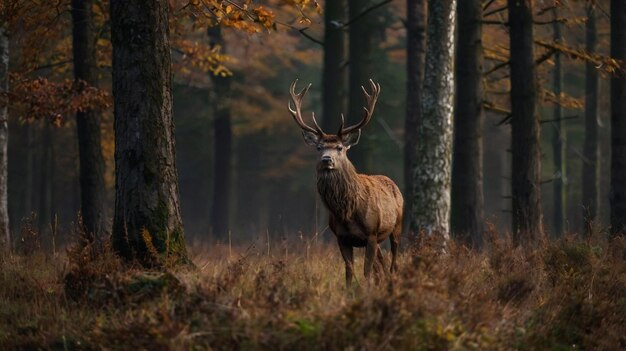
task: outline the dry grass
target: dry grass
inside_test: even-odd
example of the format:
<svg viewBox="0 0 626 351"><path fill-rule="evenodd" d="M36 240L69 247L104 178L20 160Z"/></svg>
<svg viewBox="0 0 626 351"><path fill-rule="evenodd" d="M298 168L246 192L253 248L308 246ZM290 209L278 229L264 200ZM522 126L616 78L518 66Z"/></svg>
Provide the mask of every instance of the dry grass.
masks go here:
<svg viewBox="0 0 626 351"><path fill-rule="evenodd" d="M588 243L569 238L530 250L515 248L507 240L491 239L481 253L450 244L444 254L428 242L415 251L402 254L399 273L379 286L367 286L358 267L360 285L349 291L345 290L343 265L337 248L319 245L307 251L298 246L270 256L252 249L233 252L230 259L227 248L217 248L195 255L197 269L164 273L148 272L123 266L109 250L93 258L89 250L72 250L65 257L49 258L40 254L6 257L0 263L0 349L114 349L185 350L189 349L310 350L510 350L563 350L568 349L617 350L626 348L626 240ZM362 265L362 252L357 252L358 265Z"/></svg>

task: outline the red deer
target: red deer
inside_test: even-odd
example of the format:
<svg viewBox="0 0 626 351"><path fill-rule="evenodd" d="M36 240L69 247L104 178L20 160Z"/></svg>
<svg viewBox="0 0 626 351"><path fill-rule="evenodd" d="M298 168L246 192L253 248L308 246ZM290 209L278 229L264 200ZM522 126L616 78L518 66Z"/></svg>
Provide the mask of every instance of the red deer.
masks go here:
<svg viewBox="0 0 626 351"><path fill-rule="evenodd" d="M366 247L364 273L367 280L373 268L380 271L385 269L383 257L379 244L390 237L392 258L391 272L397 271L397 258L403 214L403 200L400 190L392 180L385 176L358 174L347 156L347 151L358 143L362 129L371 119L380 91L380 85L370 80L371 94L361 86L367 102L362 120L357 124L344 128L344 118L341 114L340 126L336 135L324 133L312 113L313 128L303 121L301 110L302 100L311 85L311 83L299 93L295 92L297 80L290 86L290 93L295 109L288 102L288 107L295 121L300 127L306 143L317 148L319 155L317 166L317 189L329 213L329 226L337 238L340 250L345 263L346 277L346 284L350 287L353 275L353 247Z"/></svg>

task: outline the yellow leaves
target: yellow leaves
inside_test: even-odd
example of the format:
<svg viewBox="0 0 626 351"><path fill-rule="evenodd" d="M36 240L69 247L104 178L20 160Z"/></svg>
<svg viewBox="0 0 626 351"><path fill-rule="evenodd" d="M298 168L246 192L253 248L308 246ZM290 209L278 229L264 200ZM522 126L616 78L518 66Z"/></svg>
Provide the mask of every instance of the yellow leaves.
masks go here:
<svg viewBox="0 0 626 351"><path fill-rule="evenodd" d="M552 103L557 104L565 108L574 109L581 109L584 107L584 103L582 99L578 99L566 94L562 92L558 95L551 91L545 89L541 89L541 94L543 101Z"/></svg>
<svg viewBox="0 0 626 351"><path fill-rule="evenodd" d="M228 76L232 74L231 72L224 64L232 61L229 57L221 53L221 47L217 45L210 47L188 39L177 38L172 41L176 51L182 54L180 62L176 65L177 73L188 76L198 71L204 74L209 73L222 76Z"/></svg>
<svg viewBox="0 0 626 351"><path fill-rule="evenodd" d="M148 230L145 227L141 229L140 234L143 241L149 254L151 259L157 259L158 257L158 252L152 241L152 237Z"/></svg>

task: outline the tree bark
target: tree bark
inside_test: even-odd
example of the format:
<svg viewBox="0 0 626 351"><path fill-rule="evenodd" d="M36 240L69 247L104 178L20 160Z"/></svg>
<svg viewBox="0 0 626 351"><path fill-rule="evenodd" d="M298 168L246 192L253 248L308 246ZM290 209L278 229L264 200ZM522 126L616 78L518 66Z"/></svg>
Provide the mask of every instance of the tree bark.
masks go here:
<svg viewBox="0 0 626 351"><path fill-rule="evenodd" d="M372 76L371 57L373 45L373 32L375 25L373 11L357 19L349 25L349 95L348 118L352 123L356 123L362 118L363 114L364 99L362 93L361 86L365 84ZM371 154L372 146L370 141L367 136L367 133L363 133L361 137L358 145L351 150L351 159L356 168L363 173L371 170ZM350 18L354 18L359 15L371 5L368 0L349 0L349 14Z"/></svg>
<svg viewBox="0 0 626 351"><path fill-rule="evenodd" d="M426 27L427 13L426 0L407 0L407 59L406 63L407 71L407 86L404 146L404 180L405 184L404 195L404 199L413 199L413 173L417 156L418 129L421 117L422 86L424 77L424 69L426 50ZM407 230L412 211L412 201L405 201L404 218L405 225L402 227Z"/></svg>
<svg viewBox="0 0 626 351"><path fill-rule="evenodd" d="M480 0L459 0L457 4L458 20L458 31L456 61L456 102L454 124L454 140L451 193L451 224L452 232L468 245L478 247L482 245L483 220L484 214L483 175L483 130L484 124L482 72L483 65L482 30L482 6Z"/></svg>
<svg viewBox="0 0 626 351"><path fill-rule="evenodd" d="M216 239L223 241L228 238L228 232L230 228L230 183L232 171L231 165L232 151L232 134L230 108L229 104L231 91L230 87L231 81L231 77L226 77L211 75L214 86L214 120L213 124L214 134L214 172L213 197L211 215L211 230ZM224 49L224 43L221 32L220 26L209 28L208 32L212 46L219 45Z"/></svg>
<svg viewBox="0 0 626 351"><path fill-rule="evenodd" d="M43 243L48 239L50 232L50 226L52 222L53 200L53 187L55 175L54 174L54 158L51 126L49 121L44 120L42 130L42 138L40 146L41 153L38 165L40 167L39 190L38 194L39 198L38 224L40 239Z"/></svg>
<svg viewBox="0 0 626 351"><path fill-rule="evenodd" d="M542 222L540 176L540 129L537 115L536 98L537 94L535 65L534 61L532 1L508 0L510 45L511 99L512 117L511 115L512 135L511 141L512 163L511 190L512 194L512 227L513 237L516 243L533 242L542 234Z"/></svg>
<svg viewBox="0 0 626 351"><path fill-rule="evenodd" d="M35 126L31 121L24 124L23 128L25 128L25 138L22 146L25 147L24 175L24 188L23 199L24 203L23 212L20 214L21 218L27 218L31 216L35 209L34 204L35 203L34 198L33 189L35 188L34 177L34 162L35 158L34 141Z"/></svg>
<svg viewBox="0 0 626 351"><path fill-rule="evenodd" d="M7 195L8 191L8 118L7 101L4 101L0 107L0 241L4 241L5 249L10 250L11 246L11 237L9 228L8 201ZM0 89L5 92L8 92L9 48L9 40L6 26L4 24L0 26Z"/></svg>
<svg viewBox="0 0 626 351"><path fill-rule="evenodd" d="M422 105L422 120L419 127L417 160L415 164L413 210L410 228L415 234L424 229L427 233L436 232L448 237L449 227L451 174L454 100L454 59L456 0L428 0L428 36Z"/></svg>
<svg viewBox="0 0 626 351"><path fill-rule="evenodd" d="M593 224L597 216L599 200L598 194L599 182L599 170L598 115L598 73L594 64L590 62L586 62L585 71L585 126L584 153L585 159L583 163L582 178L583 218L585 226L585 232L587 236L591 235L593 231ZM595 4L587 4L587 11L586 34L586 51L594 54L597 50L597 36Z"/></svg>
<svg viewBox="0 0 626 351"><path fill-rule="evenodd" d="M562 119L562 109L560 103L560 95L562 91L562 85L563 81L562 74L561 54L556 52L554 58L555 65L553 72L553 90L557 97L557 102L554 107L553 114L553 132L552 136L553 162L554 173L553 178L553 235L557 237L562 235L566 218L567 198L566 188L567 177L566 156L567 134L564 123ZM553 24L553 39L555 43L562 43L561 24L556 21ZM553 9L554 19L558 18L558 9Z"/></svg>
<svg viewBox="0 0 626 351"><path fill-rule="evenodd" d="M79 159L79 174L81 201L80 209L84 228L88 238L93 239L100 238L104 231L105 219L105 208L106 200L104 180L104 172L105 166L101 148L100 116L94 110L77 111L76 119ZM92 12L93 0L72 0L71 10L73 25L72 35L73 43L74 77L78 85L87 84L92 87L97 85L96 66L95 36L93 32Z"/></svg>
<svg viewBox="0 0 626 351"><path fill-rule="evenodd" d="M337 129L340 114L344 112L345 104L344 93L346 72L343 66L346 58L345 51L345 33L341 26L345 20L345 9L346 5L343 0L325 1L324 16L325 27L324 42L323 81L323 108L322 129L328 133L333 133Z"/></svg>
<svg viewBox="0 0 626 351"><path fill-rule="evenodd" d="M611 156L611 189L610 193L611 215L611 232L612 236L626 235L626 83L625 72L621 71L611 77L611 143L612 147ZM611 36L611 58L622 61L626 60L626 3L622 0L611 0L610 18Z"/></svg>
<svg viewBox="0 0 626 351"><path fill-rule="evenodd" d="M179 202L178 178L175 162L174 126L172 117L171 66L168 20L168 2L164 0L152 1L136 1L112 0L110 4L113 53L113 85L115 125L116 195L113 231L113 243L116 250L127 260L138 259L143 265L150 266L188 262Z"/></svg>

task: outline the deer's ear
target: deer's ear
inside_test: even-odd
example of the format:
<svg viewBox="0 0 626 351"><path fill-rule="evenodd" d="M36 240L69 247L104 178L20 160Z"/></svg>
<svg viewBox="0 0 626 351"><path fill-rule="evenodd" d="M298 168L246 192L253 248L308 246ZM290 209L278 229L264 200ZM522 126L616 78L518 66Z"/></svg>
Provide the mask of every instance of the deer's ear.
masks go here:
<svg viewBox="0 0 626 351"><path fill-rule="evenodd" d="M357 144L358 144L361 134L361 130L359 129L349 133L346 135L342 135L342 143L343 143L345 147L349 148Z"/></svg>
<svg viewBox="0 0 626 351"><path fill-rule="evenodd" d="M306 130L302 130L302 134L305 141L308 145L313 146L317 146L318 143L320 138L318 134Z"/></svg>

